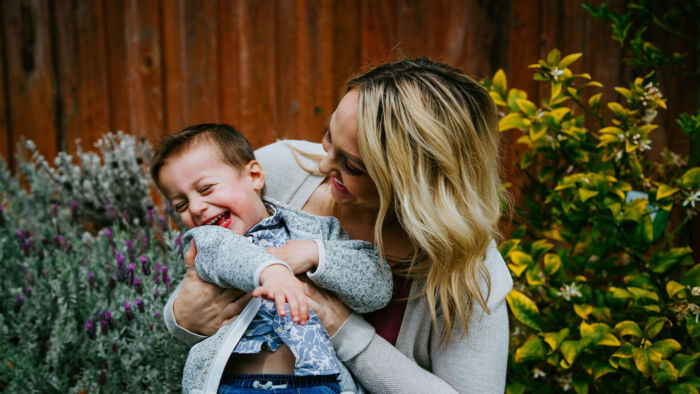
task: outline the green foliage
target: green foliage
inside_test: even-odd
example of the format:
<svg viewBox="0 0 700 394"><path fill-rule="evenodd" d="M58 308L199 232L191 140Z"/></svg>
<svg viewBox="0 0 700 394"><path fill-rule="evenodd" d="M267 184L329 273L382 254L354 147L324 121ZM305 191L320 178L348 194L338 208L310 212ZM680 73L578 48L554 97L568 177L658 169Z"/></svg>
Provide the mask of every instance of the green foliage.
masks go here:
<svg viewBox="0 0 700 394"><path fill-rule="evenodd" d="M150 197L131 198L109 217L103 212L104 221L97 216L96 207L110 200L93 200L92 210L89 205L91 182L102 181L101 187L117 192L128 177L136 177L131 185L149 184L146 172L117 171L100 168L99 161L77 166L57 160L58 169L51 168L36 154L33 162L20 162L25 181L21 183L9 173L4 162L0 159L0 267L3 274L0 299L0 392L175 392L180 390L181 376L187 349L167 333L160 313L173 286L172 276L181 277L183 271L176 232L170 230L170 221L149 209ZM121 152L123 161L132 159L126 151L133 149L135 142L124 136L121 145L103 149L103 158ZM56 188L57 175L74 180L83 178L81 195ZM59 175L60 169L76 171L73 175ZM98 227L109 222L111 227Z"/></svg>
<svg viewBox="0 0 700 394"><path fill-rule="evenodd" d="M548 96L534 104L523 90L508 88L506 75L500 69L486 85L501 112L500 131L519 133L518 143L525 147L517 165L525 180L522 190L523 202L514 218L517 227L511 238L499 246L515 280L515 289L506 297L513 319L507 392L553 392L573 390L579 393L607 391L631 392L669 390L675 392L692 392L700 387L694 368L699 358L700 316L700 265L693 261L691 248L677 246L679 232L700 209L700 168L689 168L684 158L666 150L663 163L654 163L647 158L657 110L666 109L666 102L653 79L637 78L627 87L615 88L625 100L605 102L592 90L602 86L587 74L573 74L569 67L581 54L563 56L555 49L546 58L531 66L535 71L534 79L547 85Z"/></svg>

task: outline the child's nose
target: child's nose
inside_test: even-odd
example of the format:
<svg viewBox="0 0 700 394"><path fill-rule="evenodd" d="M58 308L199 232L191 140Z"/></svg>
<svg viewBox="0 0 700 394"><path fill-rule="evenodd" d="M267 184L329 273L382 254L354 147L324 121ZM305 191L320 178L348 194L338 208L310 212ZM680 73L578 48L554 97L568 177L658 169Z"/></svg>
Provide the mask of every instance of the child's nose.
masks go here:
<svg viewBox="0 0 700 394"><path fill-rule="evenodd" d="M203 212L207 209L207 204L203 201L199 199L194 199L196 200L190 201L189 205L191 213L195 215L201 214Z"/></svg>

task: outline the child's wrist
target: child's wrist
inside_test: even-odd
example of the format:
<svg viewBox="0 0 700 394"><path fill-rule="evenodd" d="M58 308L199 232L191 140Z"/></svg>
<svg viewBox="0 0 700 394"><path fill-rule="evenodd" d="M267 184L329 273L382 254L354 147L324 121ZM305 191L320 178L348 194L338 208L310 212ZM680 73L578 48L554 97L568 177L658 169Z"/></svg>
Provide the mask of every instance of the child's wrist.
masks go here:
<svg viewBox="0 0 700 394"><path fill-rule="evenodd" d="M262 269L260 273L259 281L260 285L263 285L265 281L265 278L275 274L279 275L283 275L288 274L294 276L293 272L289 265L284 262L280 261L271 263Z"/></svg>

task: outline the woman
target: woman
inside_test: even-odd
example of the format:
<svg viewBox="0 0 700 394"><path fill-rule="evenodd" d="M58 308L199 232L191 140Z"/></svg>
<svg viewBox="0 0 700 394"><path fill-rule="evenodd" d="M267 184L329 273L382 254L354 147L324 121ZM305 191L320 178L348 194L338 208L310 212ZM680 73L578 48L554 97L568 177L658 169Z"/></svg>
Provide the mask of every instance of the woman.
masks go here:
<svg viewBox="0 0 700 394"><path fill-rule="evenodd" d="M508 323L505 296L513 286L510 275L494 244L500 212L500 182L498 174L498 136L496 108L486 90L457 69L425 59L411 59L383 65L348 81L345 95L329 120L322 146L327 153L317 165L324 178L304 171L308 163L294 155L284 143L275 143L255 153L268 174L267 192L271 197L292 203L313 214L337 216L350 237L373 242L390 263L397 285L393 302L384 312L368 317L372 324L352 313L333 296L307 286L311 304L331 336L337 355L369 392L500 392L504 391L508 344ZM240 292L215 288L198 280L190 271L179 295L173 295L165 311L167 324L176 337L193 342L198 338L181 327L209 335L240 312L248 296L232 301ZM273 252L292 265L304 252L293 244ZM310 151L315 145L297 143L295 150Z"/></svg>

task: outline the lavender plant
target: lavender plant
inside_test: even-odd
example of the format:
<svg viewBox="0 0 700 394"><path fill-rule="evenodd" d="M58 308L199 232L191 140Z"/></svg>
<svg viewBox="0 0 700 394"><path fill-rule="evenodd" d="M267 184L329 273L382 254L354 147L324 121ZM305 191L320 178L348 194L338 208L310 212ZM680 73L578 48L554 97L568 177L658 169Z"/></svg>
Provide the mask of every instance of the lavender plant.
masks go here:
<svg viewBox="0 0 700 394"><path fill-rule="evenodd" d="M152 154L151 147L145 139L138 140L133 136L118 132L117 134L109 133L99 139L96 145L102 155L92 152L84 152L78 140L76 156L80 163L74 164L72 156L61 151L55 159L55 167L52 167L38 151L31 140L24 143L31 156L31 160L22 161L21 167L36 193L45 194L44 200L56 199L72 204L80 217L98 226L108 225L115 220L136 221L135 224L144 224L150 211L154 206L149 193L149 178L146 170L147 162Z"/></svg>
<svg viewBox="0 0 700 394"><path fill-rule="evenodd" d="M167 334L160 314L173 285L173 277L180 277L184 271L180 253L179 232L172 231L170 220L147 209L149 202L146 174L135 159L144 155L144 151L137 152L133 137L107 135L101 147L106 164L101 164L96 154L79 152L81 165L72 165L63 153L57 160L57 169L52 169L36 153L32 162L20 163L31 192L17 181L0 159L0 268L3 273L0 300L0 392L178 392L187 348ZM100 215L100 204L113 204L116 216L106 219L107 209ZM117 190L124 190L121 201L116 200Z"/></svg>

